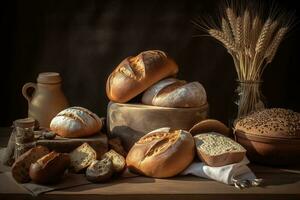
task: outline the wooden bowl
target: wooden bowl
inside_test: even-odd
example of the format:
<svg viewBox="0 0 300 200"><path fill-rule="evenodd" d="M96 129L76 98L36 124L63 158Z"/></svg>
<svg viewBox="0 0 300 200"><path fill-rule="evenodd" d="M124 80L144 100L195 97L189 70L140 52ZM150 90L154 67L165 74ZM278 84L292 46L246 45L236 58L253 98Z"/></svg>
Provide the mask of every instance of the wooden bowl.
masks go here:
<svg viewBox="0 0 300 200"><path fill-rule="evenodd" d="M300 163L300 139L294 139L282 138L272 137L260 136L251 134L243 133L245 132L235 131L235 137L236 141L242 145L247 151L247 155L250 161L265 165L280 166L294 165Z"/></svg>

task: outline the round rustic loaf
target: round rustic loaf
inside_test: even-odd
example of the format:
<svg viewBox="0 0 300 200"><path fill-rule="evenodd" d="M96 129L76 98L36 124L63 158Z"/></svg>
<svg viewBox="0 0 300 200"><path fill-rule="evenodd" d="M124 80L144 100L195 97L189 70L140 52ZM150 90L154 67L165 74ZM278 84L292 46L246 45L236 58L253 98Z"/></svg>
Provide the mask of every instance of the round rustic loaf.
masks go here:
<svg viewBox="0 0 300 200"><path fill-rule="evenodd" d="M144 136L137 142L136 142L127 155L126 162L129 169L147 176L161 178L171 177L177 175L182 171L193 161L195 153L195 146L194 141L192 136L189 132L181 130L172 130L169 128L162 128L151 132Z"/></svg>
<svg viewBox="0 0 300 200"><path fill-rule="evenodd" d="M169 78L160 81L152 86L143 94L142 101L145 104L158 106L165 107L199 107L206 104L207 100L206 93L204 87L198 82L185 83L187 81L180 80L173 78Z"/></svg>
<svg viewBox="0 0 300 200"><path fill-rule="evenodd" d="M300 113L295 112L291 110L280 108L273 108L269 109L265 109L261 111L255 112L241 119L236 123L235 127L235 131L244 132L244 133L258 135L270 137L285 138L300 138Z"/></svg>
<svg viewBox="0 0 300 200"><path fill-rule="evenodd" d="M71 138L80 137L85 137L90 136L96 133L102 129L103 123L101 119L94 113L93 113L87 109L80 107L71 107L62 111L55 116L52 120L50 124L50 129L59 135L63 137Z"/></svg>
<svg viewBox="0 0 300 200"><path fill-rule="evenodd" d="M136 56L130 57L125 58L109 76L106 85L106 92L108 97L111 101L123 103L130 100L136 96L141 93L153 84L160 80L169 76L175 75L178 71L178 65L162 51L156 50L150 50L142 52Z"/></svg>

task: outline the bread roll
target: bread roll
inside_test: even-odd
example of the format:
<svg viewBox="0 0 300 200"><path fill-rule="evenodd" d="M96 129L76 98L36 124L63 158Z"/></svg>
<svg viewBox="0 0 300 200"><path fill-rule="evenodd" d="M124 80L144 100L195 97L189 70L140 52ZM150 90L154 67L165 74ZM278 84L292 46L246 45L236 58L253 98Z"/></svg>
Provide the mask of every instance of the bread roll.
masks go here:
<svg viewBox="0 0 300 200"><path fill-rule="evenodd" d="M108 97L111 101L123 103L128 101L133 98L158 81L169 76L175 75L178 71L178 67L176 63L166 55L163 51L155 50L151 50L149 51L145 51L134 57L125 58L109 76L106 85L106 92Z"/></svg>
<svg viewBox="0 0 300 200"><path fill-rule="evenodd" d="M105 153L102 157L103 158L108 158L112 161L114 170L115 172L120 173L124 170L126 165L126 161L124 157L112 149L111 150Z"/></svg>
<svg viewBox="0 0 300 200"><path fill-rule="evenodd" d="M58 181L62 178L63 174L70 164L70 159L68 155L69 154L56 153L58 152L53 151L52 152L44 156L35 162L35 163L31 164L29 173L32 180L37 183L42 184L54 183Z"/></svg>
<svg viewBox="0 0 300 200"><path fill-rule="evenodd" d="M59 135L63 137L71 138L80 137L85 137L90 136L96 133L102 129L103 123L101 119L94 113L93 113L87 109L80 107L71 107L62 111L55 116L52 120L50 124L50 129Z"/></svg>
<svg viewBox="0 0 300 200"><path fill-rule="evenodd" d="M255 135L271 137L280 138L300 138L300 113L294 112L291 110L280 108L270 108L272 109L267 109L256 112L253 113L237 121L235 127L235 131L242 132Z"/></svg>
<svg viewBox="0 0 300 200"><path fill-rule="evenodd" d="M91 182L97 183L109 181L108 180L112 177L114 170L112 161L109 158L105 158L101 160L100 161L96 160L93 161L87 169L86 172L86 178Z"/></svg>
<svg viewBox="0 0 300 200"><path fill-rule="evenodd" d="M202 133L214 132L222 134L225 136L229 136L230 132L230 130L226 125L219 121L214 119L208 119L201 121L193 126L189 131L192 135L194 135Z"/></svg>
<svg viewBox="0 0 300 200"><path fill-rule="evenodd" d="M169 128L162 128L151 132L144 136L137 142L134 145L129 152L126 159L126 163L129 169L145 175L152 177L163 178L175 176L185 169L193 160L195 152L195 147L193 138L189 132L181 130L176 130L174 131Z"/></svg>
<svg viewBox="0 0 300 200"><path fill-rule="evenodd" d="M142 102L145 104L164 107L199 107L207 103L207 99L205 90L199 82L195 82L187 83L185 81L179 80L173 78L169 78L161 81L155 84L145 91L142 98Z"/></svg>
<svg viewBox="0 0 300 200"><path fill-rule="evenodd" d="M208 165L214 167L218 167L234 163L237 163L243 160L244 156L245 158L246 151L241 145L227 137L221 134L212 132L210 133L205 133L194 136L197 152L197 154L200 160L201 160Z"/></svg>
<svg viewBox="0 0 300 200"><path fill-rule="evenodd" d="M12 167L12 175L17 182L21 183L25 183L30 181L29 171L31 164L35 162L40 158L49 153L49 150L45 147L41 146L37 146L29 150L20 156L14 163Z"/></svg>

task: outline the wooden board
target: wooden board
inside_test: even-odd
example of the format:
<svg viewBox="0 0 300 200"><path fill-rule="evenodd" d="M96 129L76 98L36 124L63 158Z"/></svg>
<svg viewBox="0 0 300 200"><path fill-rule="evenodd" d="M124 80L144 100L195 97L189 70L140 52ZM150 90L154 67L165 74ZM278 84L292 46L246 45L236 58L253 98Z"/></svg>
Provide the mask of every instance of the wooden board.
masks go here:
<svg viewBox="0 0 300 200"><path fill-rule="evenodd" d="M44 139L40 140L37 141L37 145L42 145L47 147L51 150L54 150L60 152L69 152L86 142L92 146L97 152L100 156L108 150L108 140L106 135L102 133L86 138L64 138L57 136L56 135L55 139L49 140Z"/></svg>

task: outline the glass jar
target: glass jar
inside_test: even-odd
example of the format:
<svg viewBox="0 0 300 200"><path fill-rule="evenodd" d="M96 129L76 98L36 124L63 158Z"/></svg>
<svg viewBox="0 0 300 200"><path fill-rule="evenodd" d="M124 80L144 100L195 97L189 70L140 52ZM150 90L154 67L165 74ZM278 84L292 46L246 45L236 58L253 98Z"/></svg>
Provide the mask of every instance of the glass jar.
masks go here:
<svg viewBox="0 0 300 200"><path fill-rule="evenodd" d="M16 159L24 153L34 147L35 147L36 144L34 136L34 128L35 120L31 118L27 118L23 119L19 119L14 121L15 131L16 131L15 142L15 159Z"/></svg>
<svg viewBox="0 0 300 200"><path fill-rule="evenodd" d="M234 126L235 125L235 121L247 115L252 112L260 110L265 108L266 104L265 98L262 94L261 89L262 81L241 81L237 80L237 86L235 91L234 93L232 105L233 103L233 105L230 112L230 125Z"/></svg>

